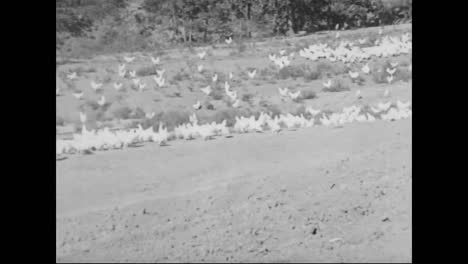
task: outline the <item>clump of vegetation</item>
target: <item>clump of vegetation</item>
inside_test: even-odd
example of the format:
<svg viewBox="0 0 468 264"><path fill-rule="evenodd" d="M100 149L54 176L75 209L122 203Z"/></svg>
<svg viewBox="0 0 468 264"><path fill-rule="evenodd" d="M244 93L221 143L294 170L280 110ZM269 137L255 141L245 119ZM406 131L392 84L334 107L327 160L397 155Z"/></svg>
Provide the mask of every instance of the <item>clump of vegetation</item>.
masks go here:
<svg viewBox="0 0 468 264"><path fill-rule="evenodd" d="M189 80L190 78L190 74L187 72L186 72L184 68L182 68L173 76L172 80L175 81L180 82L184 80Z"/></svg>
<svg viewBox="0 0 468 264"><path fill-rule="evenodd" d="M282 112L279 106L275 104L270 104L266 105L265 109L267 113L268 113L273 117L279 116Z"/></svg>
<svg viewBox="0 0 468 264"><path fill-rule="evenodd" d="M116 109L112 112L112 116L117 119L123 119L121 120L129 119L132 113L132 111L129 107L125 106L123 106Z"/></svg>
<svg viewBox="0 0 468 264"><path fill-rule="evenodd" d="M373 70L372 74L372 78L375 83L388 83L387 78L389 75L386 70L388 68L392 68L389 60L387 60L377 69Z"/></svg>
<svg viewBox="0 0 468 264"><path fill-rule="evenodd" d="M314 90L310 89L305 89L307 90L301 90L301 94L299 98L302 100L313 99L317 97L316 92Z"/></svg>
<svg viewBox="0 0 468 264"><path fill-rule="evenodd" d="M235 126L234 125L236 121L234 117L239 116L239 110L232 108L227 108L229 109L224 109L220 111L216 112L216 114L212 117L215 122L218 123L223 122L223 120L226 120L226 125L229 127Z"/></svg>
<svg viewBox="0 0 468 264"><path fill-rule="evenodd" d="M136 72L137 76L142 77L146 76L157 75L157 67L153 65L149 66L144 66L137 69Z"/></svg>
<svg viewBox="0 0 468 264"><path fill-rule="evenodd" d="M103 83L106 84L110 83L112 80L112 76L110 75L105 75L105 77L103 79Z"/></svg>
<svg viewBox="0 0 468 264"><path fill-rule="evenodd" d="M204 105L207 110L215 110L214 106L210 101L206 101Z"/></svg>
<svg viewBox="0 0 468 264"><path fill-rule="evenodd" d="M264 80L268 78L268 79L275 74L275 69L274 67L270 65L271 66L258 70L258 74L259 78Z"/></svg>
<svg viewBox="0 0 468 264"><path fill-rule="evenodd" d="M95 119L94 117L95 122L96 121L100 121L100 122L104 121L108 121L112 119L113 118L106 115L106 110L104 109L100 109L94 112Z"/></svg>
<svg viewBox="0 0 468 264"><path fill-rule="evenodd" d="M327 74L333 73L335 72L334 68L328 64L324 63L319 63L316 67L312 67L306 64L296 65L290 65L280 69L276 76L279 79L286 79L290 78L295 79L301 77L303 77L306 82L319 79Z"/></svg>
<svg viewBox="0 0 468 264"><path fill-rule="evenodd" d="M77 73L78 76L82 75L84 73L93 73L97 71L96 68L92 67L86 67L80 66L76 68L73 71Z"/></svg>
<svg viewBox="0 0 468 264"><path fill-rule="evenodd" d="M321 75L318 71L315 70L315 71L309 68L308 69L304 75L304 79L306 82L310 82L310 81L319 79Z"/></svg>
<svg viewBox="0 0 468 264"><path fill-rule="evenodd" d="M260 106L263 107L267 107L270 103L270 102L264 99L262 99L259 103Z"/></svg>
<svg viewBox="0 0 468 264"><path fill-rule="evenodd" d="M294 112L292 114L297 116L301 115L301 114L305 116L307 114L306 107L304 105L300 105L300 106L296 108Z"/></svg>
<svg viewBox="0 0 468 264"><path fill-rule="evenodd" d="M245 116L249 116L253 114L252 110L247 109L229 108L228 109L224 109L215 113L216 114L212 117L211 122L213 121L217 123L223 122L223 120L226 120L226 124L229 128L230 127L234 126L235 122L236 122L235 117Z"/></svg>
<svg viewBox="0 0 468 264"><path fill-rule="evenodd" d="M331 63L327 61L320 61L316 66L316 70L319 74L321 79L322 78L325 78L323 77L330 76L340 74L344 72L344 69L341 68L336 65Z"/></svg>
<svg viewBox="0 0 468 264"><path fill-rule="evenodd" d="M322 90L326 92L336 92L349 91L350 89L349 87L343 80L339 79L338 80L334 80L332 84L329 88L323 88Z"/></svg>
<svg viewBox="0 0 468 264"><path fill-rule="evenodd" d="M135 119L141 119L145 118L145 113L140 107L136 107L129 115L130 118Z"/></svg>
<svg viewBox="0 0 468 264"><path fill-rule="evenodd" d="M270 113L273 117L281 114L282 111L281 110L279 106L270 102L266 100L261 100L259 103L259 105L266 111L264 112Z"/></svg>
<svg viewBox="0 0 468 264"><path fill-rule="evenodd" d="M406 82L412 79L412 73L406 68L398 68L394 76L394 81L399 81L401 80Z"/></svg>
<svg viewBox="0 0 468 264"><path fill-rule="evenodd" d="M234 49L231 51L229 55L232 56L237 56L241 55L247 50L248 46L245 42L246 41L239 40L235 42L235 44Z"/></svg>
<svg viewBox="0 0 468 264"><path fill-rule="evenodd" d="M222 90L218 89L213 89L211 93L210 92L210 96L214 99L212 100L222 100L224 98L224 94Z"/></svg>
<svg viewBox="0 0 468 264"><path fill-rule="evenodd" d="M301 40L295 43L294 42L294 47L293 51L298 53L302 50L309 47L309 45L306 40Z"/></svg>
<svg viewBox="0 0 468 264"><path fill-rule="evenodd" d="M372 80L376 83L387 83L386 76L387 78L388 74L385 70L376 70L372 72Z"/></svg>
<svg viewBox="0 0 468 264"><path fill-rule="evenodd" d="M179 111L171 110L173 111L164 112L160 113L154 117L151 121L152 121L152 126L156 128L162 122L169 130L173 130L175 127L185 123L188 123L190 120L190 113L183 111Z"/></svg>
<svg viewBox="0 0 468 264"><path fill-rule="evenodd" d="M93 111L94 111L100 108L100 105L95 101L88 100L90 101L86 101L85 104L80 107L80 108L85 109L89 109Z"/></svg>
<svg viewBox="0 0 468 264"><path fill-rule="evenodd" d="M279 70L276 76L278 79L282 79L282 80L291 78L295 79L299 77L305 76L307 71L310 70L308 66L304 64L300 65L290 65L286 66Z"/></svg>
<svg viewBox="0 0 468 264"><path fill-rule="evenodd" d="M360 75L356 78L352 79L352 82L357 84L361 86L364 85L365 81L365 78Z"/></svg>
<svg viewBox="0 0 468 264"><path fill-rule="evenodd" d="M254 97L254 94L250 93L245 93L247 94L243 94L241 98L241 100L249 104L252 104L252 101Z"/></svg>

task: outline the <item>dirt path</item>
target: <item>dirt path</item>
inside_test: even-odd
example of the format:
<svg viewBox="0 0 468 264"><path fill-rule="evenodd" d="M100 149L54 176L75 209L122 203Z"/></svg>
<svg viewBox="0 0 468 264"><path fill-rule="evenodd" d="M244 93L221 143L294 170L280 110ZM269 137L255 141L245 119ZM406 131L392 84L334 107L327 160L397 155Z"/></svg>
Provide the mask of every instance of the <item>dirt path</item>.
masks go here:
<svg viewBox="0 0 468 264"><path fill-rule="evenodd" d="M107 261L112 262L227 262L406 262L411 260L411 120L400 121L348 124L341 128L317 127L275 134L271 133L236 135L232 138L207 141L171 142L171 146L161 147L151 144L129 150L103 152L86 156L72 156L65 160L57 162L57 262Z"/></svg>

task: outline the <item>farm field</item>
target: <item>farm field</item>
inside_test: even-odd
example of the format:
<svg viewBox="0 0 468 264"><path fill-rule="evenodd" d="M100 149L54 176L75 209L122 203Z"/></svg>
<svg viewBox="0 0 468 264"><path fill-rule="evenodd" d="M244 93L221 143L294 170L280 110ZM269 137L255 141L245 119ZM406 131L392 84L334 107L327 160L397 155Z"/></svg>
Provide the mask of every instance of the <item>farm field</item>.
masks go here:
<svg viewBox="0 0 468 264"><path fill-rule="evenodd" d="M57 66L57 142L73 141L83 128L93 131L106 127L117 130L142 131L151 127L160 133L163 125L168 132L165 140L139 140L138 144L127 144L123 147L86 147L85 153L70 146L69 151L57 150L57 236L56 240L57 262L404 262L411 261L411 147L412 137L411 110L406 105L412 102L411 52L346 62L327 58L309 59L299 55L310 45L325 43L335 48L344 41L357 42L360 48L370 47L384 36L400 37L411 32L411 23L382 28L371 28L310 35L252 44L234 42L216 47L173 50L151 54L117 54L62 64ZM188 138L174 132L184 124L201 125L223 122L226 133L204 136L201 132ZM261 116L266 113L272 117L261 126L240 132L238 117ZM333 113L350 113L350 107L359 107L352 121L331 122ZM301 117L302 125L288 125L287 113ZM290 62L280 66L268 58L273 54L278 58L287 56ZM276 131L269 122L282 114L284 120ZM119 77L119 70L123 63L128 72ZM202 90L208 86L213 90L208 95ZM103 84L95 90L90 82ZM289 92L283 95L278 90L286 88ZM357 116L365 116L365 121L358 121ZM122 83L120 90L115 88L116 83ZM125 62L130 55L135 60ZM154 64L151 57L160 59ZM362 70L367 64L369 73Z"/></svg>

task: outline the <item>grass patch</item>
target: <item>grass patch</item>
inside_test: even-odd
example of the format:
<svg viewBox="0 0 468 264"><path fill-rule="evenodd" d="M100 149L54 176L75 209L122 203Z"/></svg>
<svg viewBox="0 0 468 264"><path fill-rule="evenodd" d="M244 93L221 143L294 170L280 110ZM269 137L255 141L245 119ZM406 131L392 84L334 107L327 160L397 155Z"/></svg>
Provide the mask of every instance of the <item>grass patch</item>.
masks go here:
<svg viewBox="0 0 468 264"><path fill-rule="evenodd" d="M230 127L234 126L235 122L236 122L235 117L245 116L249 116L253 114L252 110L246 109L240 109L230 108L228 109L224 109L215 113L216 114L212 117L211 121L215 121L216 123L220 123L224 120L226 120L226 124L229 128Z"/></svg>
<svg viewBox="0 0 468 264"><path fill-rule="evenodd" d="M301 90L301 94L299 98L302 100L313 99L317 97L316 92L314 90L310 89L305 89L307 90Z"/></svg>
<svg viewBox="0 0 468 264"><path fill-rule="evenodd" d="M123 106L116 109L112 112L112 116L117 119L121 119L126 120L124 119L129 119L132 113L132 111L129 107L125 106Z"/></svg>
<svg viewBox="0 0 468 264"><path fill-rule="evenodd" d="M321 61L323 62L319 62L316 66L316 70L319 74L321 78L328 75L334 75L338 73L337 69L334 65L329 62Z"/></svg>
<svg viewBox="0 0 468 264"><path fill-rule="evenodd" d="M222 100L224 97L224 92L220 89L213 89L211 93L210 92L210 96L214 99L212 100Z"/></svg>
<svg viewBox="0 0 468 264"><path fill-rule="evenodd" d="M263 109L264 111L271 114L273 118L275 116L279 116L282 112L279 106L270 102L266 100L261 100L259 103L259 104Z"/></svg>
<svg viewBox="0 0 468 264"><path fill-rule="evenodd" d="M349 91L350 89L349 87L343 80L339 79L337 80L333 80L331 87L327 88L323 88L322 91L329 92L338 92Z"/></svg>
<svg viewBox="0 0 468 264"><path fill-rule="evenodd" d="M276 76L277 79L285 80L286 79L291 79L289 78L295 79L299 77L303 77L307 74L305 73L310 71L310 67L304 64L300 64L302 65L289 65L279 70Z"/></svg>
<svg viewBox="0 0 468 264"><path fill-rule="evenodd" d="M339 73L342 71L338 69L333 65L326 62L320 62L314 67L309 66L311 65L306 64L294 65L290 65L280 69L276 75L276 78L282 80L291 78L294 79L301 77L303 77L305 82L309 82L321 78Z"/></svg>
<svg viewBox="0 0 468 264"><path fill-rule="evenodd" d="M204 106L207 110L211 110L214 111L215 109L214 105L209 101L205 101Z"/></svg>
<svg viewBox="0 0 468 264"><path fill-rule="evenodd" d="M176 82L174 81L180 82L186 80L190 80L190 74L187 72L186 72L184 68L182 68L173 76L172 81Z"/></svg>
<svg viewBox="0 0 468 264"><path fill-rule="evenodd" d="M241 98L241 100L249 104L252 104L252 101L255 95L251 93L246 93L248 94L243 94Z"/></svg>
<svg viewBox="0 0 468 264"><path fill-rule="evenodd" d="M146 76L157 75L157 67L154 65L150 65L152 66L146 66L138 68L136 71L137 76L142 77Z"/></svg>
<svg viewBox="0 0 468 264"><path fill-rule="evenodd" d="M356 78L351 80L353 81L352 82L359 85L360 86L364 85L365 81L365 78L360 75Z"/></svg>
<svg viewBox="0 0 468 264"><path fill-rule="evenodd" d="M300 106L296 108L294 112L290 114L292 114L298 116L302 114L303 115L305 116L307 114L306 107L304 105L300 105Z"/></svg>
<svg viewBox="0 0 468 264"><path fill-rule="evenodd" d="M145 118L145 112L139 107L135 108L129 115L129 118L134 119L141 119Z"/></svg>

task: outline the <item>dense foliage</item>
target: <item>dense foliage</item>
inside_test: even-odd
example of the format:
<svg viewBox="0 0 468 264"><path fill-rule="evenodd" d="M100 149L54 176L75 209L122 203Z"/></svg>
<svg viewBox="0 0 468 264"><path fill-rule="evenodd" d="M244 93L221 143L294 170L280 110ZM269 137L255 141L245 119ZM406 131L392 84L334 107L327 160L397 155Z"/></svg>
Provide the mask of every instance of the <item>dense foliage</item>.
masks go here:
<svg viewBox="0 0 468 264"><path fill-rule="evenodd" d="M257 38L333 29L337 23L341 27L352 28L385 25L409 21L412 17L412 0L406 0L56 0L56 20L57 50L78 53L86 51L97 52L109 51L108 52L152 49L178 43L200 44L205 43L215 43L229 36L236 38Z"/></svg>

